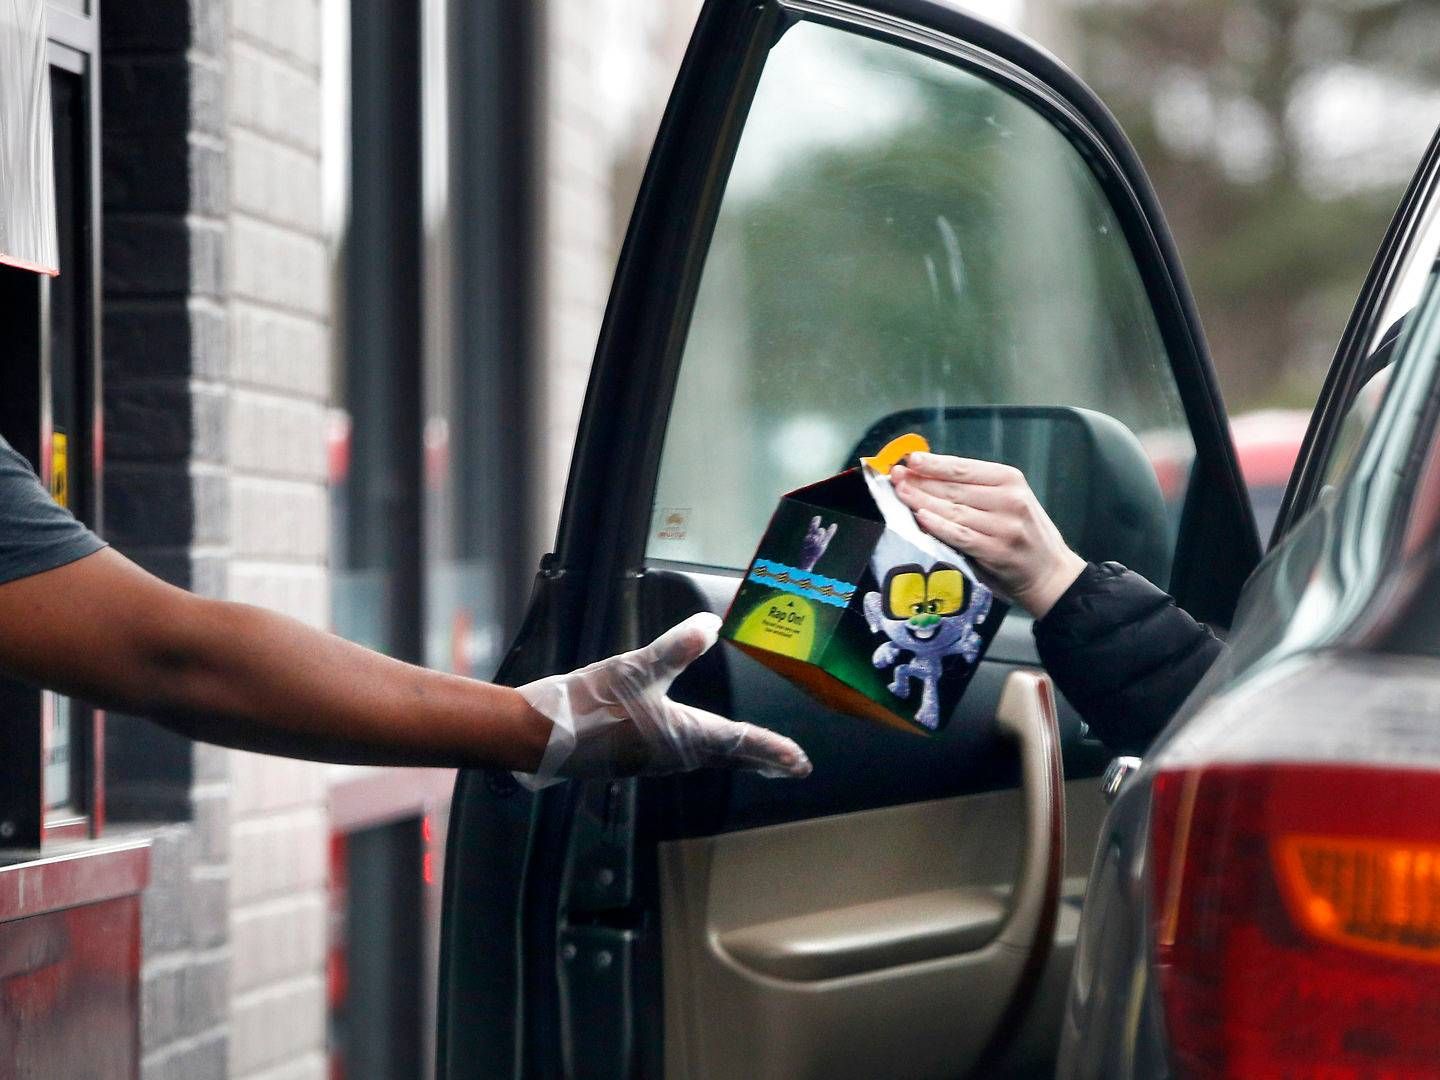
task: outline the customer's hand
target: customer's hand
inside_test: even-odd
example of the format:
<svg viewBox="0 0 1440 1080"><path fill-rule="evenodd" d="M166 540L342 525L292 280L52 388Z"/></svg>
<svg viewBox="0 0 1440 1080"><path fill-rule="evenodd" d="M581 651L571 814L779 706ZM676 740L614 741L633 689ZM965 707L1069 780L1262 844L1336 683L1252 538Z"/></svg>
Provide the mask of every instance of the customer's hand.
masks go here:
<svg viewBox="0 0 1440 1080"><path fill-rule="evenodd" d="M924 453L912 453L889 473L897 496L914 511L922 528L971 559L988 583L1038 618L1043 617L1080 574L1086 562L1070 549L1017 468L992 462Z"/></svg>
<svg viewBox="0 0 1440 1080"><path fill-rule="evenodd" d="M733 721L671 700L666 694L677 676L716 642L721 620L711 613L693 615L645 647L610 658L571 673L548 678L519 688L529 705L555 724L537 774L518 774L524 783L537 788L555 779L649 775L716 767L751 770L772 777L804 777L812 770L807 756L795 742L766 729Z"/></svg>

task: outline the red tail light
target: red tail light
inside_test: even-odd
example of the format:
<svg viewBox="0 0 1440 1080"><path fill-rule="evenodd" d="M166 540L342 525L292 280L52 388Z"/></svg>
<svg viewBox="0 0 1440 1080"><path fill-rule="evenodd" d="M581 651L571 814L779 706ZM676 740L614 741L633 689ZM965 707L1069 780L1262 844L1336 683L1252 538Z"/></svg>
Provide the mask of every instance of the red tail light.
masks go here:
<svg viewBox="0 0 1440 1080"><path fill-rule="evenodd" d="M1266 764L1213 766L1160 772L1155 782L1150 844L1153 867L1156 957L1168 1039L1178 1075L1186 1077L1246 1077L1406 1078L1440 1076L1440 772L1348 766Z"/></svg>

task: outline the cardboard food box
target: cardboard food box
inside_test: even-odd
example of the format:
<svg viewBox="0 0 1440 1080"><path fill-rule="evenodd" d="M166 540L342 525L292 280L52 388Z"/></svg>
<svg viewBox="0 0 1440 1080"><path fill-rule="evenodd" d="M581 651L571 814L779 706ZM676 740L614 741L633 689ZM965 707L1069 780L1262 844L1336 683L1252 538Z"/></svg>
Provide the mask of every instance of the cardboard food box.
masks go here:
<svg viewBox="0 0 1440 1080"><path fill-rule="evenodd" d="M953 711L1003 617L1006 605L979 581L966 558L922 531L890 487L889 468L911 452L929 449L922 436L906 434L855 468L785 495L772 518L722 626L721 637L794 682L837 711L925 734L939 730Z"/></svg>

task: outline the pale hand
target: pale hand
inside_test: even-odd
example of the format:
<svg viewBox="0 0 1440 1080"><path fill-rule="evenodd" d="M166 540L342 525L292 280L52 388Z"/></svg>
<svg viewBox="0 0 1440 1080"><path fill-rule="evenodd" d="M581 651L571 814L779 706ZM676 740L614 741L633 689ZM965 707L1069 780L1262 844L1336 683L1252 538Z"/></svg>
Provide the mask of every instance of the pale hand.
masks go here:
<svg viewBox="0 0 1440 1080"><path fill-rule="evenodd" d="M989 585L1041 619L1073 583L1087 563L1069 548L1018 469L994 462L925 453L913 453L890 471L895 494L913 511L922 528L972 560Z"/></svg>

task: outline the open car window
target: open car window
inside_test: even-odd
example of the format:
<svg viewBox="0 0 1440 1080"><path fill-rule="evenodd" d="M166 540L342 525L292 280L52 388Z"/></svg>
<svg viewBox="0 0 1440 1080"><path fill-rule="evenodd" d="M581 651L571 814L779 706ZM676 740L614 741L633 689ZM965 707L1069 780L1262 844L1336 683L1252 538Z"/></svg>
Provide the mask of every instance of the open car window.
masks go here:
<svg viewBox="0 0 1440 1080"><path fill-rule="evenodd" d="M1053 123L1016 95L976 74L894 45L806 21L791 28L773 49L757 89L723 199L701 279L664 446L646 553L650 559L743 569L779 495L849 465L869 434L907 423L925 432L938 452L976 452L974 438L953 446L924 423L962 414L972 436L991 406L1058 406L1097 415L1127 443L1123 453L1141 462L1142 503L1163 507L1140 523L1164 554L1145 568L1164 585L1195 451L1168 356L1131 249L1089 164ZM1066 499L1085 498L1086 474L1060 474L1031 443L1055 438L1032 414L1025 437L996 439L997 456L1023 468L1052 515ZM1088 558L1121 557L1093 549Z"/></svg>

